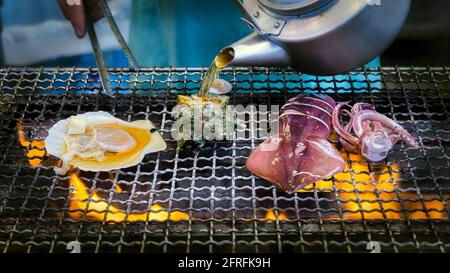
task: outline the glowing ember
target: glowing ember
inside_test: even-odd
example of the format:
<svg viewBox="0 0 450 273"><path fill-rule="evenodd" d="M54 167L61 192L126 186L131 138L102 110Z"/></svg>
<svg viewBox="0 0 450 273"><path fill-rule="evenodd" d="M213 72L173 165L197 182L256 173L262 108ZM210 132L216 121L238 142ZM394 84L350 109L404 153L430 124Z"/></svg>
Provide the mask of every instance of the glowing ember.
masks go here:
<svg viewBox="0 0 450 273"><path fill-rule="evenodd" d="M345 212L343 216L344 220L358 220L362 219L373 220L380 220L384 219L397 220L406 218L411 219L448 219L448 215L444 213L446 205L444 201L439 201L437 197L429 194L424 194L421 199L417 193L406 193L396 189L396 184L400 179L400 167L396 164L370 166L359 154L350 154L350 162L343 173L335 175L336 182L330 181L320 181L315 184L318 191L325 192L329 192L333 191L333 183L335 183L335 187L339 197L342 207ZM348 162L346 153L341 156ZM431 200L433 201L425 201L423 205L420 199ZM311 187L304 191L311 191ZM408 212L407 216L402 210ZM403 209L400 201L400 199L403 204ZM332 218L338 220L341 218Z"/></svg>
<svg viewBox="0 0 450 273"><path fill-rule="evenodd" d="M284 212L275 212L275 210L273 209L269 209L271 210L268 210L265 216L265 217L261 220L270 222L275 221L279 221L288 220L288 218Z"/></svg>
<svg viewBox="0 0 450 273"><path fill-rule="evenodd" d="M450 200L448 196L442 198L447 198L447 204L435 199L440 199L438 195L423 194L423 198L425 201L419 199L419 197L417 194L407 193L403 193L402 198L415 201L404 202L406 209L410 212L408 216L409 219L448 219L448 215L445 213L446 209L450 204Z"/></svg>
<svg viewBox="0 0 450 273"><path fill-rule="evenodd" d="M156 204L152 205L150 214L146 212L142 213L132 213L128 215L119 209L100 198L97 193L94 192L90 195L86 189L86 186L76 174L71 174L70 183L73 188L69 210L71 211L69 214L71 218L80 219L84 216L90 219L109 222L120 222L127 221L131 222L142 221L179 221L188 220L189 216L185 213L176 211L170 213L163 211L162 207Z"/></svg>
<svg viewBox="0 0 450 273"><path fill-rule="evenodd" d="M23 124L19 123L17 124L18 132L18 137L20 145L28 149L27 156L30 166L31 166L35 168L40 166L42 162L43 157L46 155L45 149L45 145L44 140L34 140L30 141L25 137L25 133L24 129Z"/></svg>
<svg viewBox="0 0 450 273"><path fill-rule="evenodd" d="M396 164L371 166L359 155L351 153L347 159L347 153L342 154L347 163L345 171L335 176L335 180L319 181L298 192L310 192L314 190L320 192L338 192L339 203L344 211L343 218L326 218L336 220L379 220L388 219L392 220L409 219L415 220L434 219L450 219L445 210L450 204L450 196L439 196L435 194L422 194L407 192L403 192L396 188L396 184L400 179L400 167ZM151 212L135 213L126 213L103 199L95 192L90 194L87 190L86 186L76 174L71 174L70 183L73 190L69 207L70 211L69 216L76 219L85 217L99 221L114 222L133 221L184 221L189 219L189 215L183 212L175 211L169 213L156 203L151 206ZM46 156L44 140L28 140L22 123L17 123L19 144L27 149L26 155L30 166L35 168L41 166L43 158ZM272 209L268 211L262 221L281 221L289 219L286 213ZM119 185L115 184L114 188L119 193L124 192ZM111 174L110 178L113 182L115 177Z"/></svg>
<svg viewBox="0 0 450 273"><path fill-rule="evenodd" d="M395 184L400 178L398 165L390 165L390 171L386 165L376 166L376 175L373 174L375 170L370 170L368 165L360 155L350 154L351 163L346 165L346 171L335 176L338 181L335 187L340 191L339 196L343 203L343 208L348 212L345 212L344 218L349 219L368 219L372 220L379 219L401 219L401 209L397 194L395 192Z"/></svg>
<svg viewBox="0 0 450 273"><path fill-rule="evenodd" d="M350 159L351 164L347 166L345 171L335 176L336 181L320 181L299 192L311 192L314 186L319 192L332 192L334 188L338 191L340 202L344 211L343 220L376 220L388 219L392 220L409 219L448 219L448 215L444 214L446 204L437 200L432 195L423 195L424 199L429 201L422 202L418 195L413 193L406 193L396 190L395 185L400 179L399 166L395 164L389 166L383 165L377 165L374 171L374 166L370 167L359 155L351 154ZM99 221L113 222L132 221L181 221L189 219L189 214L177 211L169 213L163 210L161 206L156 204L152 205L150 213L133 213L128 215L121 210L105 201L94 192L90 195L87 190L86 186L76 174L71 174L71 185L73 189L70 206L70 216L79 220L84 216ZM287 213L270 209L261 220L269 222L289 220ZM123 192L118 184L114 185L118 192ZM410 212L405 216L401 209ZM403 200L403 209L400 203L399 199ZM342 220L341 218L326 218L336 220Z"/></svg>

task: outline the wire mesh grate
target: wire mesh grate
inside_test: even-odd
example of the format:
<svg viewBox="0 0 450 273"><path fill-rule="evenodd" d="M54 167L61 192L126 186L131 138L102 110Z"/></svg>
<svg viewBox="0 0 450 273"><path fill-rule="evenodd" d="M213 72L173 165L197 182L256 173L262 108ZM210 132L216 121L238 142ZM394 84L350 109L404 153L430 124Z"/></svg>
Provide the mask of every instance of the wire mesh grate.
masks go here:
<svg viewBox="0 0 450 273"><path fill-rule="evenodd" d="M367 252L368 241L380 242L383 252L448 252L450 248L450 119L450 72L449 68L387 67L378 69L365 69L334 77L311 77L291 70L273 69L226 69L221 76L235 85L230 100L234 105L281 105L291 97L304 92L326 93L339 101L364 101L376 105L378 111L396 120L420 140L422 147L417 150L398 144L385 162L375 164L367 162L358 155L341 151L348 164L345 172L315 184L292 195L279 192L269 183L252 175L245 168L245 160L249 154L264 138L250 135L244 139L213 143L194 150L178 150L170 134L174 121L170 113L176 102L176 94L195 94L200 86L205 69L187 68L162 68L144 69L137 72L124 69L111 70L112 85L117 95L113 98L98 93L100 86L97 69L59 68L6 68L0 70L0 237L0 252L65 252L70 241L80 241L83 252ZM119 118L130 121L148 118L158 127L168 144L167 151L149 155L138 166L108 173L92 173L80 171L67 176L57 176L51 168L52 160L45 153L43 140L49 127L57 121L75 114L99 110L107 111Z"/></svg>

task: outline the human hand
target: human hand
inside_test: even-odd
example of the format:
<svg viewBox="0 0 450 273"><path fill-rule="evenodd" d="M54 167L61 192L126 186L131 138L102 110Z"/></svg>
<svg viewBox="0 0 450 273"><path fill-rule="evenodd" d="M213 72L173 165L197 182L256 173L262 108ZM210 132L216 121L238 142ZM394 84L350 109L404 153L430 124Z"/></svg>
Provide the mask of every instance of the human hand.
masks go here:
<svg viewBox="0 0 450 273"><path fill-rule="evenodd" d="M79 38L83 38L86 33L86 27L84 5L84 0L57 0L60 7L66 19L70 21L75 31L76 36ZM87 0L87 10L89 11L90 19L95 22L102 18L104 15L99 5L99 2L104 0Z"/></svg>

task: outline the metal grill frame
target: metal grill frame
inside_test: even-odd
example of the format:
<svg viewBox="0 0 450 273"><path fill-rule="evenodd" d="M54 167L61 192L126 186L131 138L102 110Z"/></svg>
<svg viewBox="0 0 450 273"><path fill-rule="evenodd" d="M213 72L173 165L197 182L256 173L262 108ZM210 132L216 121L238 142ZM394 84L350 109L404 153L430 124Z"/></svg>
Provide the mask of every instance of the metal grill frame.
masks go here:
<svg viewBox="0 0 450 273"><path fill-rule="evenodd" d="M344 191L336 186L341 182L332 177L328 195L323 195L323 189L314 185L306 196L299 193L288 195L279 192L270 184L250 174L243 165L246 157L263 139L251 137L241 142L217 143L191 154L175 149L175 141L170 139L171 107L175 105L175 95L197 93L206 68L152 68L133 71L126 69L111 69L113 88L119 93L115 99L99 94L98 70L90 68L5 68L0 70L0 128L2 128L0 150L0 252L65 252L69 241L79 241L86 252L366 252L367 242L378 241L385 252L450 252L450 119L450 67L385 67L376 69L365 68L345 75L325 78L307 77L296 71L272 68L226 69L221 76L236 86L231 95L233 104L281 104L294 95L304 92L326 93L338 101L349 100L374 103L378 110L402 124L418 138L423 146L416 151L401 144L397 145L381 173L376 164L368 164L368 177L389 175L394 191L375 190L376 200L364 200L356 178L361 172L352 168L355 163L347 152L348 171L359 210L366 201L379 204L374 211L348 211L342 207L349 202L338 195ZM42 129L63 118L80 112L105 110L128 121L148 118L157 124L169 145L168 151L147 157L138 167L113 172L114 178L105 178L103 173L79 173L89 192L87 203L92 202L93 193L103 189L103 201L124 206L123 212L128 216L136 204L131 196L145 183L147 197L145 213L155 213L149 206L157 200L166 212L181 211L190 215L187 221L152 221L108 223L87 218L75 219L66 216L73 188L68 186L68 177L56 176L49 167L30 168L27 164L26 152L36 147L20 147L17 140L17 122L31 124L28 139L42 139ZM129 199L115 199L117 192L114 187L120 183L130 191ZM383 203L399 203L400 211L385 211ZM381 213L382 219L365 219L369 212ZM361 219L345 219L345 213L360 213ZM388 213L398 213L402 219L388 219ZM397 195L393 200L379 197L385 193ZM411 219L413 213L423 213L424 219ZM441 208L427 208L434 202L441 202ZM272 218L260 217L270 210L274 212ZM403 197L404 193L414 194L415 200ZM440 219L434 218L435 213L445 215ZM410 208L421 204L422 209ZM393 165L402 166L398 171ZM280 217L285 212L289 217Z"/></svg>

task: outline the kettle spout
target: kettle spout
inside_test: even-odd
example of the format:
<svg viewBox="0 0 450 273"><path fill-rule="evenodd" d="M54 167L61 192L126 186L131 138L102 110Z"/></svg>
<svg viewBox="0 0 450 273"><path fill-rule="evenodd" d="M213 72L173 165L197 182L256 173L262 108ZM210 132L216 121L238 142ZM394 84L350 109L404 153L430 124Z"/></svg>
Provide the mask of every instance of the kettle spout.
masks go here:
<svg viewBox="0 0 450 273"><path fill-rule="evenodd" d="M233 58L228 64L230 66L244 67L259 66L276 66L281 67L290 65L290 59L286 51L281 47L256 33L253 33L248 36L228 47L223 49L224 52L232 52Z"/></svg>

